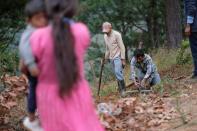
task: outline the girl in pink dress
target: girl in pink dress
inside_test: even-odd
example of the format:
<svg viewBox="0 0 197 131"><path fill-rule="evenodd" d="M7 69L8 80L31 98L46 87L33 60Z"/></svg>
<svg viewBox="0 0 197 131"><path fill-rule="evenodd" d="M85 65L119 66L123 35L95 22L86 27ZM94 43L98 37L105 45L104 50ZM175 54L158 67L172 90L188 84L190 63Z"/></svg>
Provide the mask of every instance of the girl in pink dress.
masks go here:
<svg viewBox="0 0 197 131"><path fill-rule="evenodd" d="M80 23L74 23L71 19L74 15L77 8L77 0L45 0L49 17L51 23L48 27L40 29L33 33L30 40L33 53L37 60L38 66L40 73L38 77L38 83L36 92L37 98L38 111L40 116L41 123L44 131L104 131L103 127L102 127L96 114L92 99L89 85L85 78L84 74L84 70L83 59L90 42L90 38L88 29L84 24Z"/></svg>

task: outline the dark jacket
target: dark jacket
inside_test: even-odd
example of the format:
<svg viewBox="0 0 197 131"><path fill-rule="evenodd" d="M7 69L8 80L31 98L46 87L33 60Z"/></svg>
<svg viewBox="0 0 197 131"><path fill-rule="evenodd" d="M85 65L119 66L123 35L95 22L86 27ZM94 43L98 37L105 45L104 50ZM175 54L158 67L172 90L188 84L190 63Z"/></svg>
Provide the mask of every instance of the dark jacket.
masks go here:
<svg viewBox="0 0 197 131"><path fill-rule="evenodd" d="M188 16L195 18L193 19L193 23L191 24L191 28L192 32L197 32L197 0L185 0L185 12L186 18L187 20Z"/></svg>

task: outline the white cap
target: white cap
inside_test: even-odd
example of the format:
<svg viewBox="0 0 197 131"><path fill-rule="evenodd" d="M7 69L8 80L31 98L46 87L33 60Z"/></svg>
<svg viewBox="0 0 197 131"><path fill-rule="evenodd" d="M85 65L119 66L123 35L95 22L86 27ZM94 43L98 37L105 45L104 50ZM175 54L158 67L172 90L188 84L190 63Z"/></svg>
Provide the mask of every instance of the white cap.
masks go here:
<svg viewBox="0 0 197 131"><path fill-rule="evenodd" d="M111 23L107 22L104 22L102 26L102 32L105 33L109 32L112 27Z"/></svg>

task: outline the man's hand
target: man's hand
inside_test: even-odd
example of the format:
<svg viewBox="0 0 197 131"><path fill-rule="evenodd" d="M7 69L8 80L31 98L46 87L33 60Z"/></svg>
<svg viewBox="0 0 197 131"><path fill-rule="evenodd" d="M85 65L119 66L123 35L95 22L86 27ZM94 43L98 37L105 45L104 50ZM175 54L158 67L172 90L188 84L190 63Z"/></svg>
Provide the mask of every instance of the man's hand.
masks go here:
<svg viewBox="0 0 197 131"><path fill-rule="evenodd" d="M134 83L136 87L139 87L140 85L140 83L136 80L134 80Z"/></svg>
<svg viewBox="0 0 197 131"><path fill-rule="evenodd" d="M126 66L126 60L125 59L121 59L123 68Z"/></svg>
<svg viewBox="0 0 197 131"><path fill-rule="evenodd" d="M191 35L191 27L188 23L185 28L185 34L187 37Z"/></svg>
<svg viewBox="0 0 197 131"><path fill-rule="evenodd" d="M144 78L141 82L141 86L144 87L146 87L147 81L148 80Z"/></svg>
<svg viewBox="0 0 197 131"><path fill-rule="evenodd" d="M101 59L101 65L104 64L108 63L107 62L107 59Z"/></svg>

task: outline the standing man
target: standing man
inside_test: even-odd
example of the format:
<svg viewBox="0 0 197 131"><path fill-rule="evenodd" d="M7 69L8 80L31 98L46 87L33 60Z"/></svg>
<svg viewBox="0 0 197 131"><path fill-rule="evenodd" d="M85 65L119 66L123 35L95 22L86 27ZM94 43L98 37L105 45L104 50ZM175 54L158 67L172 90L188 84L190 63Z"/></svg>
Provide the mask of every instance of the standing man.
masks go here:
<svg viewBox="0 0 197 131"><path fill-rule="evenodd" d="M193 59L194 65L194 70L193 74L191 78L193 79L197 79L197 0L185 0L185 9L186 21L186 25L185 32L186 36L189 36L190 45Z"/></svg>
<svg viewBox="0 0 197 131"><path fill-rule="evenodd" d="M121 96L121 97L125 97L125 93L126 89L125 84L123 73L123 69L126 64L125 59L125 46L124 46L121 34L117 31L113 30L112 27L111 23L107 22L104 22L102 28L103 28L104 38L106 46L105 61L109 59L116 77L118 84L118 89Z"/></svg>

